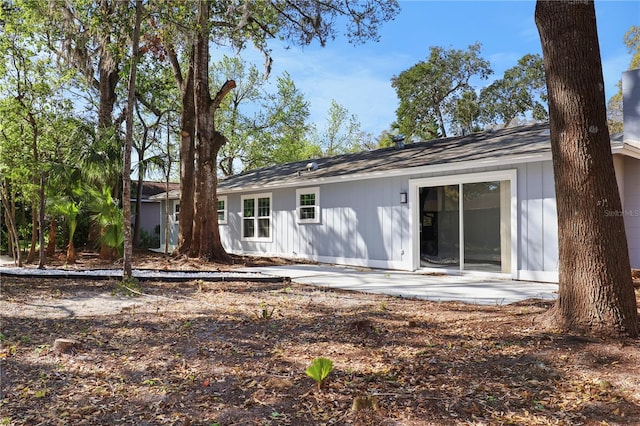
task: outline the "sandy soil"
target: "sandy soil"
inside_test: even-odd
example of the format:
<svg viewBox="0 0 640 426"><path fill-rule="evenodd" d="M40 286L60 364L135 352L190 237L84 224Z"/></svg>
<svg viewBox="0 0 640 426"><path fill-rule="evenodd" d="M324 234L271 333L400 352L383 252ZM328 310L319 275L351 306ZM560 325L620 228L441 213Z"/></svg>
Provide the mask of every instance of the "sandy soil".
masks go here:
<svg viewBox="0 0 640 426"><path fill-rule="evenodd" d="M550 304L535 299L504 307L432 302L327 290L288 283L223 282L145 282L131 294L116 281L16 278L2 277L0 300L1 324L0 345L0 424L21 425L465 425L505 424L618 425L640 424L640 342L636 340L604 340L549 331L538 326ZM315 357L328 357L335 366L319 390L305 371ZM190 261L149 256L135 266L186 268ZM55 350L54 342L63 337L78 343L66 351ZM196 265L191 268L233 269L233 265ZM80 268L96 267L98 261L85 259ZM253 260L263 264L282 262L276 259Z"/></svg>

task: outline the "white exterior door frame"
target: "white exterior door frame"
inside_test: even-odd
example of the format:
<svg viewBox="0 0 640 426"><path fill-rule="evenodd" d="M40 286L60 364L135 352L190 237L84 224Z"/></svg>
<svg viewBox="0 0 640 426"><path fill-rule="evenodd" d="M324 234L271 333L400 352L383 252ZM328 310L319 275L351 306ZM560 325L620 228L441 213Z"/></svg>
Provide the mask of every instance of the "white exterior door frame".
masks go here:
<svg viewBox="0 0 640 426"><path fill-rule="evenodd" d="M511 259L510 266L511 270L509 274L492 273L489 275L505 275L517 280L518 265L517 261L518 245L518 221L517 182L517 169L453 175L425 178L409 179L409 186L410 195L409 200L409 207L411 212L410 233L412 256L412 270L425 269L420 266L420 224L419 211L420 197L419 190L423 187L428 187L497 181L510 181L510 252ZM460 220L460 243L461 251L459 272L464 271L463 251L464 223ZM469 271L475 274L483 274L475 271ZM459 210L462 212L462 205Z"/></svg>

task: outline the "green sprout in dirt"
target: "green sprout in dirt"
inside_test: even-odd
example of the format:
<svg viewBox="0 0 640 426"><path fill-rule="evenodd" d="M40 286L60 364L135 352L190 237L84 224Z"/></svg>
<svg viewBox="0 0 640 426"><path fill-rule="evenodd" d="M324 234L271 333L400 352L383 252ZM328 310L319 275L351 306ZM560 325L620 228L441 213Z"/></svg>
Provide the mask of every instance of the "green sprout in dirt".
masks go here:
<svg viewBox="0 0 640 426"><path fill-rule="evenodd" d="M320 357L321 358L316 358L312 361L310 366L306 370L306 374L310 377L316 381L317 387L320 391L323 382L328 375L333 369L333 365L332 361L326 358Z"/></svg>
<svg viewBox="0 0 640 426"><path fill-rule="evenodd" d="M270 320L272 317L275 311L275 307L273 307L268 305L264 302L263 301L260 305L260 309L258 311L256 315L257 318L261 320Z"/></svg>

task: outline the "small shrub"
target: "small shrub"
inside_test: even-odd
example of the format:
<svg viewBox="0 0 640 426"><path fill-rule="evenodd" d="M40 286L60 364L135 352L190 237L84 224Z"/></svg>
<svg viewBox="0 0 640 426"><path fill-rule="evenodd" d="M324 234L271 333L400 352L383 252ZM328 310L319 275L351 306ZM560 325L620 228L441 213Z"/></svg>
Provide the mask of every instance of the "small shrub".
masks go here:
<svg viewBox="0 0 640 426"><path fill-rule="evenodd" d="M316 381L317 387L320 391L323 382L328 375L333 369L333 365L332 361L326 358L320 357L321 358L316 358L312 361L310 366L306 370L306 374L310 377Z"/></svg>

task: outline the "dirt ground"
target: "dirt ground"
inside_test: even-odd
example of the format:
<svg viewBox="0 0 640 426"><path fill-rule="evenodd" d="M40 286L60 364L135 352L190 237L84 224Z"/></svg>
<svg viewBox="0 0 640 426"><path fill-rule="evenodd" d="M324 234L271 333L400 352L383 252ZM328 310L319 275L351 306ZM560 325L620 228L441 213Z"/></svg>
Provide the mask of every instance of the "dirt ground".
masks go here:
<svg viewBox="0 0 640 426"><path fill-rule="evenodd" d="M538 325L549 303L531 300L508 306L482 306L450 302L433 302L329 290L287 283L215 282L145 282L135 289L144 295L128 296L118 282L77 279L18 278L3 276L0 283L0 367L0 425L543 425L640 425L640 340L605 340L551 332ZM234 267L139 254L134 266L161 269L228 269ZM332 359L333 369L319 390L304 371L317 356ZM108 267L94 257L84 256L76 268ZM236 264L279 264L283 260L236 258ZM54 341L61 338L71 339L67 350L54 348Z"/></svg>

